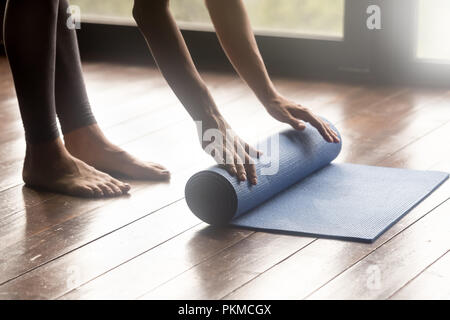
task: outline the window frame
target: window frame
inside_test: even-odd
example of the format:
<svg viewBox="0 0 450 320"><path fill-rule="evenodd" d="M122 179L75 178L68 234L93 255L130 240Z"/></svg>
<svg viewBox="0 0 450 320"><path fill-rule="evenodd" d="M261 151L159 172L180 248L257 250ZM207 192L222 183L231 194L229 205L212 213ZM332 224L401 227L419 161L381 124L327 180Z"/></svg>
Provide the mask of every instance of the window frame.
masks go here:
<svg viewBox="0 0 450 320"><path fill-rule="evenodd" d="M418 17L418 0L346 0L344 8L344 38L308 36L294 36L283 34L278 35L256 32L256 38L262 55L271 74L299 77L314 77L330 79L340 79L353 81L412 84L445 85L450 83L450 64L433 63L415 58L416 48ZM128 62L150 62L149 54L144 41L137 28L133 23L126 24L115 22L91 22L83 22L79 35L80 49L84 57L110 58L124 60ZM232 69L221 49L215 34L212 30L181 25L180 27L196 64L201 68ZM366 25L368 15L366 11L368 6L374 4L381 8L381 30L369 30Z"/></svg>

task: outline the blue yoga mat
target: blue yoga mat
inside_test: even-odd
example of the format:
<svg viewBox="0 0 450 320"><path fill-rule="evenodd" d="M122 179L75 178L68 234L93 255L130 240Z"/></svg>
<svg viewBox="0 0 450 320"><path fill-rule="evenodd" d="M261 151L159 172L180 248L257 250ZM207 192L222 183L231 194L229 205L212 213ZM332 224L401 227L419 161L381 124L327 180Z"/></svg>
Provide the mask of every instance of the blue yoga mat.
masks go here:
<svg viewBox="0 0 450 320"><path fill-rule="evenodd" d="M331 163L338 155L341 149L341 143L327 143L314 128L308 125L304 131L288 130L270 137L261 144L270 145L269 141L279 141L279 158L272 149L272 154L256 161L258 184L253 186L246 181L241 183L220 166L214 166L195 174L189 179L185 188L186 201L192 212L202 220L212 225L228 225L267 231L368 242L372 242L432 192L448 178L448 173L433 171L422 171L351 164L337 164ZM274 167L278 167L277 173L270 175L264 174Z"/></svg>

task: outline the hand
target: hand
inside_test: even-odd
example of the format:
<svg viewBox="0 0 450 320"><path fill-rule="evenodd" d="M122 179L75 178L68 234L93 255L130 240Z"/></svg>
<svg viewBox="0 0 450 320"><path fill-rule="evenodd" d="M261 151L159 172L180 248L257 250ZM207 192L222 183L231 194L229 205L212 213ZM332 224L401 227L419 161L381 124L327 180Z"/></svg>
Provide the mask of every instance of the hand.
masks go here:
<svg viewBox="0 0 450 320"><path fill-rule="evenodd" d="M319 132L326 141L332 143L337 143L340 141L337 133L323 120L312 113L308 108L290 101L282 96L277 96L277 97L264 104L270 115L279 121L290 124L295 130L304 130L306 126L304 122L308 122L319 131Z"/></svg>
<svg viewBox="0 0 450 320"><path fill-rule="evenodd" d="M240 138L231 128L221 115L209 116L196 124L201 127L200 131L202 136L201 140L202 148L215 159L217 163L223 165L230 174L237 177L240 181L244 181L248 178L251 184L256 185L257 179L255 165L252 157L260 158L261 152L256 150Z"/></svg>

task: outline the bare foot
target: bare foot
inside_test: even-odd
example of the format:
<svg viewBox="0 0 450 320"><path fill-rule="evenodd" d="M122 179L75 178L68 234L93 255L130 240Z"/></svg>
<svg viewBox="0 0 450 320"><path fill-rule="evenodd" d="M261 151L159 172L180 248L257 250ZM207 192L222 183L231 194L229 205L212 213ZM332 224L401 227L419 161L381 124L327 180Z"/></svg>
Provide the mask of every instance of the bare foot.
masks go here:
<svg viewBox="0 0 450 320"><path fill-rule="evenodd" d="M129 185L121 182L104 173L97 170L83 162L71 156L64 146L63 142L59 139L48 143L32 146L28 145L27 148L23 171L23 179L27 186L43 189L72 196L87 197L110 197L119 196L127 193L130 189Z"/></svg>
<svg viewBox="0 0 450 320"><path fill-rule="evenodd" d="M75 157L83 161L99 170L112 174L117 174L128 178L140 180L167 180L171 177L169 171L161 165L154 163L141 161L135 158L120 148L113 144L106 138L97 124L95 124L72 131L64 136L65 144L68 151Z"/></svg>

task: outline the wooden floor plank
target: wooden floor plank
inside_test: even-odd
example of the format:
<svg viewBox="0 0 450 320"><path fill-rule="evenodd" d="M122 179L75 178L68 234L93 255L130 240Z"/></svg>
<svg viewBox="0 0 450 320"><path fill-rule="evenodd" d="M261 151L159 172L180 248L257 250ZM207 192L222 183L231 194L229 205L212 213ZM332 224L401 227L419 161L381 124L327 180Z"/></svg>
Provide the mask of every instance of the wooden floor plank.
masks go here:
<svg viewBox="0 0 450 320"><path fill-rule="evenodd" d="M2 241L13 243L0 249L0 283L7 281L80 247L151 213L174 201L182 199L185 178L180 180L174 179L171 184L159 184L133 192L132 196L117 199L113 202L106 200L95 200L97 207L92 209L92 201L71 201L71 206L66 206L62 198L47 202L40 206L32 207L22 219L8 228L14 231L12 236L2 233ZM32 219L47 219L45 229L41 230L35 229L31 235L17 239L19 232L27 234L27 222ZM53 223L51 219L57 219L57 223ZM33 217L33 212L38 215Z"/></svg>
<svg viewBox="0 0 450 320"><path fill-rule="evenodd" d="M54 194L34 190L29 188L23 187L14 187L3 191L0 195L1 202L0 211L0 228L8 223L4 220L13 215L23 211L26 208L30 208L37 205L42 203L55 196Z"/></svg>
<svg viewBox="0 0 450 320"><path fill-rule="evenodd" d="M248 230L232 229L219 229L207 226L202 223L153 249L148 251L126 263L80 286L64 295L59 299L134 299L148 292L150 288L155 288L225 249L254 233ZM186 208L179 211L186 213ZM114 282L113 288L109 285Z"/></svg>
<svg viewBox="0 0 450 320"><path fill-rule="evenodd" d="M429 265L444 254L450 249L450 205L450 199L404 231L341 274L332 281L308 297L310 299L386 299L407 283Z"/></svg>
<svg viewBox="0 0 450 320"><path fill-rule="evenodd" d="M415 278L391 296L390 299L403 300L411 299L424 300L431 300L435 299L440 300L450 300L450 252L448 252L442 257L441 257Z"/></svg>
<svg viewBox="0 0 450 320"><path fill-rule="evenodd" d="M198 219L179 210L180 202L148 216L140 221L111 234L106 240L100 240L89 243L70 254L46 264L40 268L27 273L15 281L10 281L0 287L0 296L4 299L51 299L67 292L80 283L97 276L103 272L138 255L200 223ZM134 203L126 206L129 210L141 210ZM75 272L73 282L67 281L71 272ZM39 256L29 258L38 260ZM176 218L177 224L171 223ZM33 287L28 286L33 282ZM42 276L45 271L45 277Z"/></svg>
<svg viewBox="0 0 450 320"><path fill-rule="evenodd" d="M282 235L274 236L273 234L256 232L223 251L183 273L174 279L138 298L141 299L220 299L235 288L262 273L274 265L274 263L284 260L302 248L314 241L314 238L307 238L295 236Z"/></svg>

